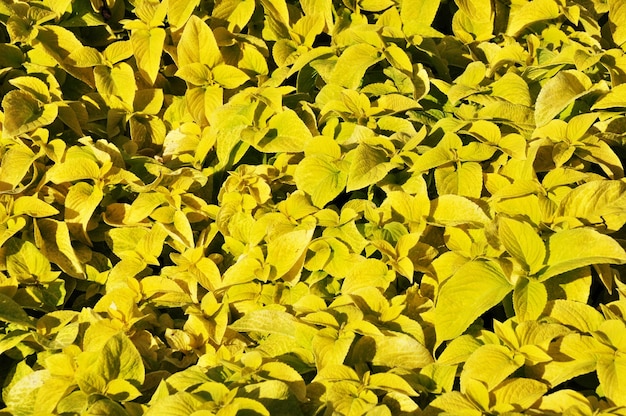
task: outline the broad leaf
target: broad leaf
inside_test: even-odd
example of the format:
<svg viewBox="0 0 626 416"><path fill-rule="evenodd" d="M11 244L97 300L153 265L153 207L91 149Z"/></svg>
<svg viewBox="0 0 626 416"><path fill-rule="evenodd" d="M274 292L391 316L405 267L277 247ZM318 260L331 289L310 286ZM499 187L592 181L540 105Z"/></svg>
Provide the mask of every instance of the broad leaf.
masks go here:
<svg viewBox="0 0 626 416"><path fill-rule="evenodd" d="M467 263L457 270L455 274L445 281L440 287L434 311L435 327L437 335L437 343L441 345L443 341L452 339L462 334L473 321L489 309L499 303L513 288L504 275L501 269L491 262L473 261Z"/></svg>
<svg viewBox="0 0 626 416"><path fill-rule="evenodd" d="M548 268L541 273L541 279L544 280L556 275L588 265L605 263L620 264L626 263L626 253L619 243L612 238L589 228L578 228L558 232L549 237L547 241L547 248L548 256L546 261Z"/></svg>
<svg viewBox="0 0 626 416"><path fill-rule="evenodd" d="M568 70L557 73L555 77L546 82L541 89L535 104L535 122L538 127L544 126L568 106L578 98L586 94L592 86L592 83L588 76L579 71L573 70ZM545 0L552 2L554 0Z"/></svg>

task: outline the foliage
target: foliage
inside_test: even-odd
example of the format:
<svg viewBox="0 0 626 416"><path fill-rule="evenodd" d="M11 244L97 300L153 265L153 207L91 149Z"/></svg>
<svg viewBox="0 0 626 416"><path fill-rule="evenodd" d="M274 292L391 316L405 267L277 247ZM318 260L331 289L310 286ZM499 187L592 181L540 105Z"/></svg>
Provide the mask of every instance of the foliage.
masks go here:
<svg viewBox="0 0 626 416"><path fill-rule="evenodd" d="M626 415L626 286L620 279L625 255L626 187L623 168L626 121L626 0L300 0L0 0L0 88L2 96L0 155L0 357L3 415L207 416L212 415Z"/></svg>

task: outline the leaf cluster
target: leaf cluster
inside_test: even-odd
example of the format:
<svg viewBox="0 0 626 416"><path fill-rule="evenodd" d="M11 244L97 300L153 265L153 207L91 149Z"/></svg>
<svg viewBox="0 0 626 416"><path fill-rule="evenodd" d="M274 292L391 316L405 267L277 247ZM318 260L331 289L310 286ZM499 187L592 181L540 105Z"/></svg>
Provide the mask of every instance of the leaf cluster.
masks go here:
<svg viewBox="0 0 626 416"><path fill-rule="evenodd" d="M2 415L224 416L233 415L626 415L626 285L624 281L626 205L624 170L626 111L626 9L625 0L299 0L0 0L0 370Z"/></svg>

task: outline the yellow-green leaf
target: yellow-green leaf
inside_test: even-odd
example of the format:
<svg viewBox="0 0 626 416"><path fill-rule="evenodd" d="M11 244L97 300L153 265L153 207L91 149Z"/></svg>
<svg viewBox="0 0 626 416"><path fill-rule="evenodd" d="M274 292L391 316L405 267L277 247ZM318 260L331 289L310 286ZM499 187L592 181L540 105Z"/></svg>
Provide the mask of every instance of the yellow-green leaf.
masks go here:
<svg viewBox="0 0 626 416"><path fill-rule="evenodd" d="M2 106L4 110L4 130L7 135L14 136L25 133L50 124L56 119L58 112L58 107L54 104L44 104L29 93L21 90L15 90L7 92L2 101Z"/></svg>
<svg viewBox="0 0 626 416"><path fill-rule="evenodd" d="M520 277L517 282L513 294L513 304L516 315L520 322L530 320L535 320L540 317L546 306L548 298L547 290L544 284L534 279L529 279L525 277Z"/></svg>
<svg viewBox="0 0 626 416"><path fill-rule="evenodd" d="M524 265L531 275L535 274L543 267L546 256L546 249L543 241L532 226L527 223L507 218L499 218L499 228L498 228L500 240L510 254Z"/></svg>
<svg viewBox="0 0 626 416"><path fill-rule="evenodd" d="M161 65L161 56L163 52L163 47L166 36L165 30L159 27L155 27L147 29L133 30L130 37L140 74L150 85L154 84Z"/></svg>
<svg viewBox="0 0 626 416"><path fill-rule="evenodd" d="M566 70L558 72L552 79L547 81L540 91L535 104L535 122L538 127L544 126L553 119L570 104L580 97L586 94L592 86L592 82L586 74L576 70ZM553 0L548 1L553 2Z"/></svg>
<svg viewBox="0 0 626 416"><path fill-rule="evenodd" d="M557 232L549 237L547 241L547 250L548 254L547 261L548 268L541 273L541 279L546 279L553 276L588 265L608 263L615 264L626 264L626 253L619 243L609 236L602 234L592 228L577 228Z"/></svg>
<svg viewBox="0 0 626 416"><path fill-rule="evenodd" d="M448 279L441 285L434 310L435 329L437 334L437 343L454 338L462 334L473 321L492 307L498 304L513 289L500 267L491 262L479 261L471 261L461 267Z"/></svg>

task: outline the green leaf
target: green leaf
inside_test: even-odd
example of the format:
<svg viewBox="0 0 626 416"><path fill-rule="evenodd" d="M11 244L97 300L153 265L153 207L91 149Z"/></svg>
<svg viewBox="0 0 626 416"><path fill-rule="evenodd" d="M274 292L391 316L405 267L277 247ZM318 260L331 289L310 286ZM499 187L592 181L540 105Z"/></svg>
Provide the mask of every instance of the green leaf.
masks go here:
<svg viewBox="0 0 626 416"><path fill-rule="evenodd" d="M488 223L490 220L483 210L474 202L462 196L454 195L442 195L438 198L432 201L431 208L429 216L429 220L436 224L447 226L454 226L464 224L472 224L478 225Z"/></svg>
<svg viewBox="0 0 626 416"><path fill-rule="evenodd" d="M178 60L178 67L180 68L192 63L201 63L213 68L223 61L222 56L213 33L206 23L202 21L199 17L192 15L187 22L177 46Z"/></svg>
<svg viewBox="0 0 626 416"><path fill-rule="evenodd" d="M2 101L2 106L4 109L4 130L7 135L14 136L22 134L50 124L56 119L59 110L55 104L44 104L27 92L19 90L14 90L7 92Z"/></svg>
<svg viewBox="0 0 626 416"><path fill-rule="evenodd" d="M434 310L435 327L438 344L446 340L452 339L462 334L473 321L492 307L498 304L513 288L504 275L501 269L493 263L480 261L471 261L461 267L448 279L441 285Z"/></svg>
<svg viewBox="0 0 626 416"><path fill-rule="evenodd" d="M41 388L51 376L47 370L38 370L24 376L18 380L15 384L11 385L8 391L3 392L3 399L11 415L20 416L34 416L37 403L38 394Z"/></svg>
<svg viewBox="0 0 626 416"><path fill-rule="evenodd" d="M546 258L546 249L543 241L532 226L527 223L507 218L500 218L498 228L500 240L510 254L524 265L527 271L532 275L536 274L543 266Z"/></svg>
<svg viewBox="0 0 626 416"><path fill-rule="evenodd" d="M298 164L294 176L298 188L310 195L314 205L321 208L334 199L344 190L347 183L348 175L341 165L330 156L322 155L307 156Z"/></svg>
<svg viewBox="0 0 626 416"><path fill-rule="evenodd" d="M520 322L530 320L535 320L539 318L547 305L548 295L547 290L544 284L535 280L524 277L520 277L517 282L513 294L513 304L516 315Z"/></svg>
<svg viewBox="0 0 626 416"><path fill-rule="evenodd" d="M22 308L19 304L9 297L1 293L0 294L0 320L6 322L12 323L30 328L35 328L34 323L31 318Z"/></svg>
<svg viewBox="0 0 626 416"><path fill-rule="evenodd" d="M131 31L130 39L133 49L135 58L139 69L139 73L150 85L154 84L161 65L161 56L163 52L163 47L166 36L165 30L159 27L149 28Z"/></svg>
<svg viewBox="0 0 626 416"><path fill-rule="evenodd" d="M615 264L626 264L626 253L619 243L610 237L590 228L578 228L558 232L550 236L547 241L547 250L548 254L547 261L548 268L541 273L541 279L544 280L556 275L588 265L608 263Z"/></svg>
<svg viewBox="0 0 626 416"><path fill-rule="evenodd" d="M537 98L535 105L535 122L538 127L544 126L553 119L570 104L587 93L593 84L589 77L580 71L572 70L563 70L546 82L541 89Z"/></svg>

